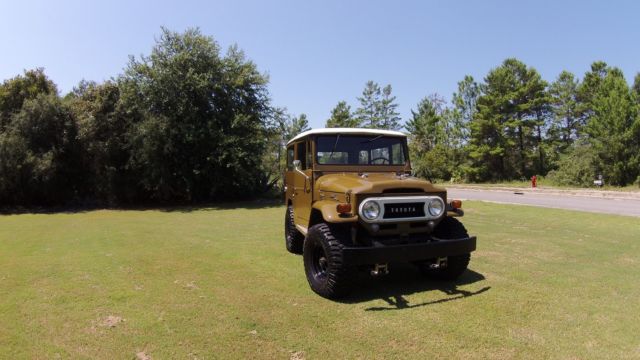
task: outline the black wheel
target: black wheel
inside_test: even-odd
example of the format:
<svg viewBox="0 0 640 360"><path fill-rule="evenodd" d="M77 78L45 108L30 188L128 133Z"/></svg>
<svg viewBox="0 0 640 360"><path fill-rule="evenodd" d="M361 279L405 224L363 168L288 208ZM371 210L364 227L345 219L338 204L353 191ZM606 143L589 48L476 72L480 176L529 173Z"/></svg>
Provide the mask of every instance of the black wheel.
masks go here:
<svg viewBox="0 0 640 360"><path fill-rule="evenodd" d="M447 257L446 261L446 265L435 269L431 266L436 259L431 259L427 261L419 263L419 268L424 275L435 280L451 281L455 280L463 274L466 270L470 261L470 253L460 255ZM468 237L468 232L462 223L455 218L451 217L445 217L438 225L434 231L432 236L442 239L458 239Z"/></svg>
<svg viewBox="0 0 640 360"><path fill-rule="evenodd" d="M304 236L299 232L295 226L293 209L292 206L288 206L286 211L285 218L285 239L286 249L290 252L296 254L302 254L303 250Z"/></svg>
<svg viewBox="0 0 640 360"><path fill-rule="evenodd" d="M352 269L343 263L343 254L344 240L334 234L330 226L324 223L320 223L310 228L304 243L303 259L306 276L309 284L312 290L321 296L331 299L340 298L348 293L350 284L350 278L352 274Z"/></svg>

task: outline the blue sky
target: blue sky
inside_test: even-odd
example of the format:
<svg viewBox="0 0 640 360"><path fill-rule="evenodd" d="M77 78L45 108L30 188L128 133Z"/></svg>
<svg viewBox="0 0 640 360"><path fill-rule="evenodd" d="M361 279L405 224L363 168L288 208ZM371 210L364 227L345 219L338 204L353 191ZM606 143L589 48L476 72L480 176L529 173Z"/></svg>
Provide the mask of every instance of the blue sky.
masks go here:
<svg viewBox="0 0 640 360"><path fill-rule="evenodd" d="M203 33L214 37L224 49L236 42L270 79L269 88L275 105L286 106L292 114L307 113L312 127L322 127L337 101L346 100L354 107L366 81L373 80L381 84L391 84L403 119L408 119L411 110L422 97L437 92L449 100L458 82L466 73L480 79L507 57L516 57L538 70L546 80L553 80L564 68L582 77L594 60L603 60L622 69L630 82L640 69L640 26L638 22L640 2L634 1L415 1L151 1L16 1L0 0L0 79L10 78L28 68L43 67L64 94L82 79L101 81L119 74L126 65L129 55L148 54L162 25L179 32L189 27L199 27Z"/></svg>

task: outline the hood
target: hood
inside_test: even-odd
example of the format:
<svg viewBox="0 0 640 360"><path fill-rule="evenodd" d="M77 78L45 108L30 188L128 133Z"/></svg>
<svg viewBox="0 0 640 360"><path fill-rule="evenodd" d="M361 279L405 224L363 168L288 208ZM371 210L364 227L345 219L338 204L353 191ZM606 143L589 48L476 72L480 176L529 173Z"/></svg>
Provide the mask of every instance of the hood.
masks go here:
<svg viewBox="0 0 640 360"><path fill-rule="evenodd" d="M385 190L390 189L421 189L418 191L431 192L446 192L444 188L435 186L429 182L412 176L400 176L394 173L368 173L365 175L359 175L356 173L329 173L318 178L316 181L317 188L321 191L344 193L350 190L355 194L364 193L381 193Z"/></svg>

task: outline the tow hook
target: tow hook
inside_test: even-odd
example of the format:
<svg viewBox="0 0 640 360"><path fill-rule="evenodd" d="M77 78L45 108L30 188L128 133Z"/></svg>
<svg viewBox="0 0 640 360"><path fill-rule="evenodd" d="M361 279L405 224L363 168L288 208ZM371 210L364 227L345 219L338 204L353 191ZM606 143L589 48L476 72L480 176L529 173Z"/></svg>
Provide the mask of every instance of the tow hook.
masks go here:
<svg viewBox="0 0 640 360"><path fill-rule="evenodd" d="M429 267L432 269L436 269L445 268L447 265L447 258L445 257L439 257L441 258L437 258L435 262L430 264Z"/></svg>
<svg viewBox="0 0 640 360"><path fill-rule="evenodd" d="M371 275L375 277L383 275L387 275L389 273L388 268L388 264L375 264L374 268L371 271Z"/></svg>

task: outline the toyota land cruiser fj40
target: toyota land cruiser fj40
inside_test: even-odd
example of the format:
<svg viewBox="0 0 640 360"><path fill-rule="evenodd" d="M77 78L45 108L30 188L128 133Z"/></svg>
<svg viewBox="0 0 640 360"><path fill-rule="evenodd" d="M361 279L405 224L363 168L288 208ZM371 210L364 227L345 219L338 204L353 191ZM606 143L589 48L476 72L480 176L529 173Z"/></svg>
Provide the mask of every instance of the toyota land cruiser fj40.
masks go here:
<svg viewBox="0 0 640 360"><path fill-rule="evenodd" d="M406 135L397 131L334 128L305 131L287 143L287 168L285 174L285 241L288 252L302 254L306 277L312 290L323 297L335 299L345 295L350 290L352 277L357 270L366 269L373 275L387 274L390 263L409 262L416 264L425 275L438 280L452 281L459 277L466 269L470 260L470 253L476 249L476 237L468 235L467 230L457 218L463 215L460 200L448 201L445 189L411 175Z"/></svg>

